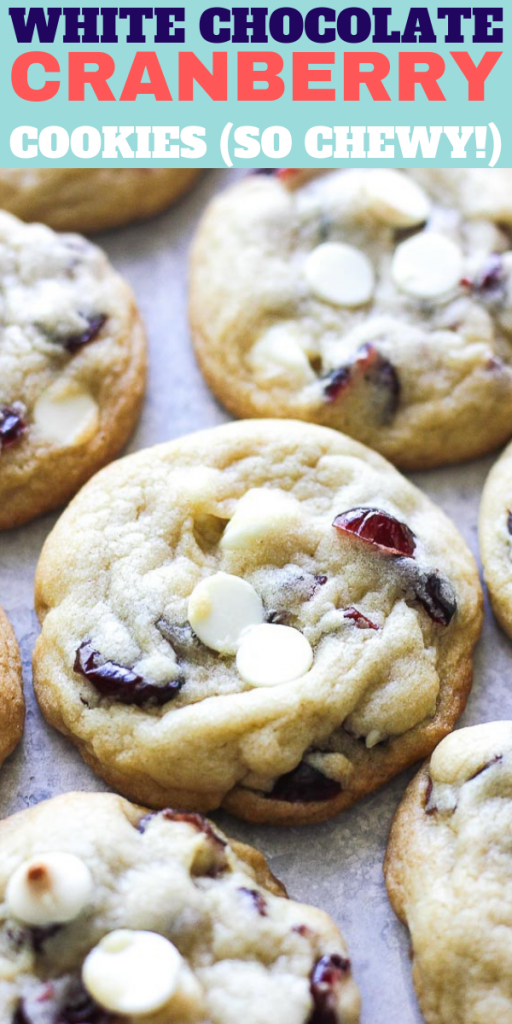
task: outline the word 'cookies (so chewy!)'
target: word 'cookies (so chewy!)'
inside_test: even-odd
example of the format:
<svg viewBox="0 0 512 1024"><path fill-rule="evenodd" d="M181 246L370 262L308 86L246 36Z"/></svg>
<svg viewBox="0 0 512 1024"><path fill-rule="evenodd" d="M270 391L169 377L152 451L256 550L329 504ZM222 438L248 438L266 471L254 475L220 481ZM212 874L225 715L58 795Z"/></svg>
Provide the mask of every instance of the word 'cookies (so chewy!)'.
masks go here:
<svg viewBox="0 0 512 1024"><path fill-rule="evenodd" d="M88 477L117 454L127 440L137 420L145 386L146 348L144 331L130 288L111 266L102 251L78 235L57 234L42 224L26 225L9 214L0 211L0 530L16 526L67 501Z"/></svg>
<svg viewBox="0 0 512 1024"><path fill-rule="evenodd" d="M403 468L418 469L474 458L505 442L512 435L512 170L353 170L319 173L291 171L249 176L214 200L204 216L193 248L190 309L193 337L199 363L214 392L235 415L293 417L336 428L371 446Z"/></svg>
<svg viewBox="0 0 512 1024"><path fill-rule="evenodd" d="M123 169L91 168L85 169L0 169L0 207L26 221L41 221L56 230L73 231L88 233L116 227L151 216L165 209L187 192L201 172L197 169Z"/></svg>
<svg viewBox="0 0 512 1024"><path fill-rule="evenodd" d="M410 930L413 954L413 978L426 1024L508 1024L512 1019L512 721L500 721L462 729L445 738L409 787L393 823L385 868L388 892L395 911Z"/></svg>
<svg viewBox="0 0 512 1024"><path fill-rule="evenodd" d="M152 814L113 795L74 793L38 805L0 823L0 888L3 915L0 924L0 1014L3 1024L136 1024L151 1020L152 1024L255 1024L267 1019L285 1024L359 1024L359 998L343 938L330 918L323 912L287 899L283 886L273 877L262 855L250 847L230 841L200 814L166 810Z"/></svg>
<svg viewBox="0 0 512 1024"><path fill-rule="evenodd" d="M298 823L327 819L429 752L454 725L464 706L471 682L473 649L481 626L481 595L474 562L453 524L380 456L340 434L315 425L274 420L239 422L199 433L133 455L102 471L84 488L59 521L46 544L37 570L36 607L43 627L34 656L35 689L45 717L77 744L89 765L124 794L156 808L171 805L198 811L222 806L251 821Z"/></svg>

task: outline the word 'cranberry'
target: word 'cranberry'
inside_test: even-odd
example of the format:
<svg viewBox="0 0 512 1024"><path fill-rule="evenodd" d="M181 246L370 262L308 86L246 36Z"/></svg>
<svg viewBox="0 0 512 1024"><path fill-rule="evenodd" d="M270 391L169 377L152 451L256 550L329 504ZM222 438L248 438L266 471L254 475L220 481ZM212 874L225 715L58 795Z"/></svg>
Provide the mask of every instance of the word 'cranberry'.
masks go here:
<svg viewBox="0 0 512 1024"><path fill-rule="evenodd" d="M342 789L340 783L326 776L309 764L302 762L292 771L278 778L269 796L273 799L291 803L308 803L322 801L334 798L340 794Z"/></svg>
<svg viewBox="0 0 512 1024"><path fill-rule="evenodd" d="M16 403L12 406L0 407L0 451L8 448L15 444L25 433L27 428L23 416L21 404Z"/></svg>
<svg viewBox="0 0 512 1024"><path fill-rule="evenodd" d="M356 536L359 540L372 545L384 554L409 557L413 557L415 549L415 537L409 527L385 511L373 508L360 507L352 509L340 514L334 519L333 526L340 532Z"/></svg>
<svg viewBox="0 0 512 1024"><path fill-rule="evenodd" d="M111 661L104 660L87 639L78 647L74 664L74 671L83 676L92 683L101 695L125 704L141 706L147 702L162 705L175 698L184 684L184 680L177 679L161 686L150 683L134 671Z"/></svg>
<svg viewBox="0 0 512 1024"><path fill-rule="evenodd" d="M339 955L323 956L315 965L311 975L310 988L313 999L314 1008L307 1024L339 1024L339 1016L337 1008L337 996L336 992L340 985L345 980L350 969L350 964L349 960Z"/></svg>

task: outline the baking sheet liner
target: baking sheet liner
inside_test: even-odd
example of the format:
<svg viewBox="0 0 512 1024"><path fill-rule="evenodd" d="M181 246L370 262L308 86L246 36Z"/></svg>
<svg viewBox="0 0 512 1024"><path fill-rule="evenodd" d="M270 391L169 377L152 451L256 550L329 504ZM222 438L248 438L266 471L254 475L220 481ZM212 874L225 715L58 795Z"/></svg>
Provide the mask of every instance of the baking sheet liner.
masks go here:
<svg viewBox="0 0 512 1024"><path fill-rule="evenodd" d="M409 943L406 931L396 920L387 899L381 867L392 817L413 770L331 822L314 827L282 829L247 825L222 814L212 815L229 835L260 848L293 898L322 907L336 919L348 942L355 975L363 997L362 1024L422 1024L411 982ZM198 219L209 198L235 178L239 172L208 171L194 191L173 210L149 222L97 236L116 268L127 277L134 289L148 330L150 360L148 393L140 424L128 450L136 450L199 429L213 426L230 419L206 387L195 361L187 329L187 253ZM33 578L40 550L57 517L53 514L12 533L0 534L0 600L14 625L23 655L27 716L24 740L0 773L0 815L4 816L59 793L74 790L103 790L107 788L87 767L71 744L44 723L31 686L31 655L39 627L33 607ZM484 632L476 655L474 687L461 725L512 717L512 645L496 625L487 604ZM453 519L476 556L479 496L495 456L468 465L410 476Z"/></svg>

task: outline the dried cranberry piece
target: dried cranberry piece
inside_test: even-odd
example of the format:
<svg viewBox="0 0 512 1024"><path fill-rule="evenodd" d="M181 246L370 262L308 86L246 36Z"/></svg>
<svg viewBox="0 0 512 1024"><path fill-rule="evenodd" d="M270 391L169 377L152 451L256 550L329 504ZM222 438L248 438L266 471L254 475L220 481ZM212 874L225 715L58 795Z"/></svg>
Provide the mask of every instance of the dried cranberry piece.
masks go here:
<svg viewBox="0 0 512 1024"><path fill-rule="evenodd" d="M181 625L169 622L166 618L162 617L156 622L156 626L163 638L170 644L177 656L180 662L187 661L191 662L203 661L209 650L202 643L193 631L189 623Z"/></svg>
<svg viewBox="0 0 512 1024"><path fill-rule="evenodd" d="M324 801L338 796L342 790L340 783L324 775L314 767L305 762L301 762L294 770L278 778L270 794L266 794L269 798L291 803L306 803Z"/></svg>
<svg viewBox="0 0 512 1024"><path fill-rule="evenodd" d="M380 402L379 419L384 424L390 422L397 410L401 391L400 381L396 370L392 363L381 354L375 346L369 343L360 349L356 364L358 371L363 377L385 400Z"/></svg>
<svg viewBox="0 0 512 1024"><path fill-rule="evenodd" d="M74 671L89 680L96 688L101 695L125 704L140 706L147 703L162 705L175 698L184 684L184 679L177 679L162 686L158 686L147 681L133 670L104 659L93 647L89 640L85 640L77 650L74 665Z"/></svg>
<svg viewBox="0 0 512 1024"><path fill-rule="evenodd" d="M421 576L415 585L415 596L433 621L439 625L448 626L457 610L457 601L453 588L446 578L436 571Z"/></svg>
<svg viewBox="0 0 512 1024"><path fill-rule="evenodd" d="M426 789L425 794L425 814L430 815L437 811L437 806L433 802L432 796L433 788L433 784L431 776L429 775Z"/></svg>
<svg viewBox="0 0 512 1024"><path fill-rule="evenodd" d="M143 816L139 821L137 826L139 833L144 834L151 821L156 817L161 816L168 821L183 822L188 824L195 828L196 830L205 834L221 848L225 848L227 845L226 841L214 831L209 821L200 814L196 812L191 812L179 811L169 808L160 811L150 813Z"/></svg>
<svg viewBox="0 0 512 1024"><path fill-rule="evenodd" d="M20 404L16 403L12 406L8 406L0 407L0 451L8 448L15 444L25 434L27 427L23 417L23 410Z"/></svg>
<svg viewBox="0 0 512 1024"><path fill-rule="evenodd" d="M267 621L269 624L286 625L290 623L291 616L289 612L285 610L273 610L268 613L267 617Z"/></svg>
<svg viewBox="0 0 512 1024"><path fill-rule="evenodd" d="M269 579L273 594L276 599L276 607L268 610L267 621L272 624L284 624L295 625L303 604L314 597L319 587L325 586L329 578L325 575L314 574L293 565L288 565L283 568L272 570Z"/></svg>
<svg viewBox="0 0 512 1024"><path fill-rule="evenodd" d="M59 1012L58 1024L109 1024L113 1019L111 1015L99 1007L84 989L79 979L73 979L64 998L62 1007Z"/></svg>
<svg viewBox="0 0 512 1024"><path fill-rule="evenodd" d="M479 274L473 279L467 278L463 278L461 282L462 286L467 288L481 297L501 301L503 300L505 292L506 275L502 256L496 253L492 253L488 258Z"/></svg>
<svg viewBox="0 0 512 1024"><path fill-rule="evenodd" d="M200 814L196 812L188 812L178 811L171 809L165 809L162 813L164 819L169 820L186 823L194 827L197 831L202 832L207 835L210 839L220 847L224 848L228 845L225 840L215 832L209 821Z"/></svg>
<svg viewBox="0 0 512 1024"><path fill-rule="evenodd" d="M256 175L275 176L280 179L285 180L290 179L298 173L298 169L284 168L256 168L252 173Z"/></svg>
<svg viewBox="0 0 512 1024"><path fill-rule="evenodd" d="M368 343L360 348L351 362L344 366L336 369L329 374L324 385L324 393L327 400L333 403L353 383L358 379L364 381L376 392L377 398L372 404L372 413L383 425L389 423L398 409L401 389L400 382L397 372L392 363L379 352L375 345Z"/></svg>
<svg viewBox="0 0 512 1024"><path fill-rule="evenodd" d="M339 1018L336 991L347 976L350 970L350 961L338 954L323 956L315 965L312 972L310 982L310 990L313 998L314 1008L306 1024L339 1024Z"/></svg>
<svg viewBox="0 0 512 1024"><path fill-rule="evenodd" d="M351 368L347 366L332 370L326 379L324 386L324 394L327 400L331 402L336 400L348 386L351 380Z"/></svg>
<svg viewBox="0 0 512 1024"><path fill-rule="evenodd" d="M114 1019L112 1015L98 1006L85 990L79 978L75 977L67 977L40 986L22 999L14 1015L13 1024L113 1024Z"/></svg>
<svg viewBox="0 0 512 1024"><path fill-rule="evenodd" d="M398 520L387 512L374 508L358 507L340 514L333 520L333 526L341 532L355 536L362 541L372 545L384 554L409 557L413 557L415 549L415 536L407 525Z"/></svg>
<svg viewBox="0 0 512 1024"><path fill-rule="evenodd" d="M367 617L357 609L354 607L349 607L343 612L344 618L352 620L359 629L371 629L376 631L380 629L378 625L374 623Z"/></svg>
<svg viewBox="0 0 512 1024"><path fill-rule="evenodd" d="M257 911L259 915L263 917L267 916L267 905L263 896L259 891L241 887L238 891L248 897Z"/></svg>
<svg viewBox="0 0 512 1024"><path fill-rule="evenodd" d="M43 950L44 944L62 929L62 924L52 924L41 927L33 927L29 929L30 939L34 952L39 955Z"/></svg>
<svg viewBox="0 0 512 1024"><path fill-rule="evenodd" d="M64 343L66 350L72 354L74 354L97 338L107 319L106 315L100 314L101 315L86 317L88 326L80 335L75 335L67 338Z"/></svg>
<svg viewBox="0 0 512 1024"><path fill-rule="evenodd" d="M503 759L503 755L497 755L487 762L472 775L467 781L471 781L479 776L485 772L490 768L496 764L502 762Z"/></svg>

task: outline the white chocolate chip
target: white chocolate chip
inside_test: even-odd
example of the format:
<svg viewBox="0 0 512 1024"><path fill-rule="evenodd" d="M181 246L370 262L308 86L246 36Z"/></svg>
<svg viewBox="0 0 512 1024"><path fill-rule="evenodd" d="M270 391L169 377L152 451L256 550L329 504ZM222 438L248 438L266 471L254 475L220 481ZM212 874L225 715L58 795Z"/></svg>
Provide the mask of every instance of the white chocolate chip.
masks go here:
<svg viewBox="0 0 512 1024"><path fill-rule="evenodd" d="M92 895L93 883L90 871L86 864L73 854L56 852L33 857L21 864L10 878L6 889L5 900L9 914L26 924L33 926L42 926L55 923L64 923L75 919L89 902Z"/></svg>
<svg viewBox="0 0 512 1024"><path fill-rule="evenodd" d="M188 616L190 624L198 637L205 645L221 653L232 654L236 652L242 633L250 627L264 622L264 611L261 599L253 587L247 582L239 577L222 572L219 572L202 580L195 588L188 600Z"/></svg>
<svg viewBox="0 0 512 1024"><path fill-rule="evenodd" d="M84 986L95 1001L112 1013L137 1016L156 1012L168 1003L178 988L180 973L183 961L176 947L162 935L147 931L117 930L107 935L86 957L83 967L82 975Z"/></svg>
<svg viewBox="0 0 512 1024"><path fill-rule="evenodd" d="M309 671L313 661L313 653L310 643L300 631L289 626L266 624L261 624L247 631L242 638L236 658L237 668L244 681L254 686L272 686L296 680Z"/></svg>
<svg viewBox="0 0 512 1024"><path fill-rule="evenodd" d="M423 232L400 244L396 250L392 265L392 275L396 285L404 292L421 299L434 299L442 296L451 291L459 282L463 273L463 255L457 244L444 235L433 232Z"/></svg>
<svg viewBox="0 0 512 1024"><path fill-rule="evenodd" d="M368 302L372 297L375 285L375 277L372 265L364 253L352 246L341 243L324 243L312 251L307 258L304 271L308 285L317 298L339 306L356 307Z"/></svg>
<svg viewBox="0 0 512 1024"><path fill-rule="evenodd" d="M270 328L265 333L255 344L248 355L248 360L251 370L259 379L284 383L289 387L299 388L305 386L315 380L315 376L305 352L290 327L281 324L277 324Z"/></svg>
<svg viewBox="0 0 512 1024"><path fill-rule="evenodd" d="M227 525L219 546L226 551L239 548L256 547L268 537L289 532L297 524L300 512L300 505L292 496L270 488L256 488L248 491L239 501L234 515Z"/></svg>
<svg viewBox="0 0 512 1024"><path fill-rule="evenodd" d="M77 385L67 382L63 385L53 386L42 393L36 402L33 411L34 422L40 435L44 439L62 447L75 446L87 442L98 429L99 417L98 405L89 393Z"/></svg>
<svg viewBox="0 0 512 1024"><path fill-rule="evenodd" d="M430 202L424 190L411 179L398 171L390 169L376 169L368 172L365 178L365 185L366 197L372 212L384 223L395 228L408 228L424 223L428 218L430 211Z"/></svg>

